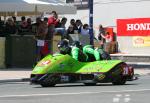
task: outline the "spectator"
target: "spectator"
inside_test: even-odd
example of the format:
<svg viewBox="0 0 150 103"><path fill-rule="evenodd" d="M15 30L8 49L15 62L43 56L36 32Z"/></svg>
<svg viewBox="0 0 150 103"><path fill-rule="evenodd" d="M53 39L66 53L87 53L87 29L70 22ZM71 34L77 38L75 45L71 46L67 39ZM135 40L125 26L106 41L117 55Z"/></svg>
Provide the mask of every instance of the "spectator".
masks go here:
<svg viewBox="0 0 150 103"><path fill-rule="evenodd" d="M0 37L3 37L4 35L3 30L4 32L4 27L3 26L4 24L2 20L1 21L1 16L0 18Z"/></svg>
<svg viewBox="0 0 150 103"><path fill-rule="evenodd" d="M37 38L37 61L41 60L41 58L43 57L42 50L43 46L44 48L45 42L45 38L48 32L48 28L47 24L43 21L41 21L40 20L39 25L37 29L36 40Z"/></svg>
<svg viewBox="0 0 150 103"><path fill-rule="evenodd" d="M67 30L66 34L64 38L69 40L69 36L70 38L69 34L74 34L74 30L73 25L70 25Z"/></svg>
<svg viewBox="0 0 150 103"><path fill-rule="evenodd" d="M39 26L41 22L41 17L37 17L36 20L37 21L33 24L32 25L32 32L36 34L37 34L37 29Z"/></svg>
<svg viewBox="0 0 150 103"><path fill-rule="evenodd" d="M67 20L67 18L63 17L61 21L57 26L57 28L55 28L55 32L60 34L62 36L62 40L63 39L66 33L66 27L65 27Z"/></svg>
<svg viewBox="0 0 150 103"><path fill-rule="evenodd" d="M55 32L55 28L58 24L60 20L58 18L58 13L57 15L56 11L52 11L51 14L52 14L48 19L48 32L47 37L50 42L50 50L53 51L52 49L54 48L52 47L53 45L53 37Z"/></svg>
<svg viewBox="0 0 150 103"><path fill-rule="evenodd" d="M103 44L105 43L105 30L101 24L100 23L99 28L98 40L100 40L101 47L103 48Z"/></svg>
<svg viewBox="0 0 150 103"><path fill-rule="evenodd" d="M28 30L26 31L31 32L32 30L32 22L31 18L27 18L27 28Z"/></svg>
<svg viewBox="0 0 150 103"><path fill-rule="evenodd" d="M8 18L8 19L5 26L5 31L6 35L11 34L16 34L17 30L16 26L12 18Z"/></svg>
<svg viewBox="0 0 150 103"><path fill-rule="evenodd" d="M42 51L43 56L45 56L50 53L52 52L52 47L51 49L52 45L52 36L50 32L49 34L48 25L48 18L44 18L44 21L43 21L45 25L46 27L47 25L46 29L47 27L47 32L45 38L45 43L43 48Z"/></svg>
<svg viewBox="0 0 150 103"><path fill-rule="evenodd" d="M58 18L58 13L57 15L56 11L52 11L52 15L48 18L48 26L52 25L56 26L59 22L60 20Z"/></svg>
<svg viewBox="0 0 150 103"><path fill-rule="evenodd" d="M27 28L28 24L26 20L25 16L22 16L21 18L21 22L19 26L19 33L27 32L28 30L28 26Z"/></svg>
<svg viewBox="0 0 150 103"><path fill-rule="evenodd" d="M76 26L75 25L75 19L71 19L70 21L70 25Z"/></svg>
<svg viewBox="0 0 150 103"><path fill-rule="evenodd" d="M113 39L109 32L106 32L105 36L105 40L107 44L108 43L112 42L112 38Z"/></svg>
<svg viewBox="0 0 150 103"><path fill-rule="evenodd" d="M101 24L99 26L99 30L98 39L104 41L105 39L105 30Z"/></svg>
<svg viewBox="0 0 150 103"><path fill-rule="evenodd" d="M47 25L48 23L48 18L46 17L44 17L44 23L45 21Z"/></svg>
<svg viewBox="0 0 150 103"><path fill-rule="evenodd" d="M83 27L82 29L81 27L81 35L89 35L89 25L88 24L84 24Z"/></svg>
<svg viewBox="0 0 150 103"><path fill-rule="evenodd" d="M39 26L38 24L37 28L38 26L37 31L36 37L39 39L44 40L45 38L45 36L47 32L47 25L45 23L45 21L44 23L41 19L39 22Z"/></svg>
<svg viewBox="0 0 150 103"><path fill-rule="evenodd" d="M15 16L12 16L12 20L13 19L15 25L16 25L17 30L18 32L19 25L19 21L18 23Z"/></svg>
<svg viewBox="0 0 150 103"><path fill-rule="evenodd" d="M112 53L112 48L113 50L112 46L113 48L112 41L113 39L109 32L106 32L105 36L105 40L104 47L105 51L109 53Z"/></svg>
<svg viewBox="0 0 150 103"><path fill-rule="evenodd" d="M12 16L13 22L14 20L15 25L17 25L16 17L14 16Z"/></svg>
<svg viewBox="0 0 150 103"><path fill-rule="evenodd" d="M67 18L65 17L63 17L61 21L61 26L59 27L63 28L67 28L65 27L67 20Z"/></svg>
<svg viewBox="0 0 150 103"><path fill-rule="evenodd" d="M81 20L77 19L79 20L76 20L74 29L75 31L76 33L76 30L78 34L81 33L82 24Z"/></svg>
<svg viewBox="0 0 150 103"><path fill-rule="evenodd" d="M74 26L73 27L74 30L76 26L75 19L71 19L70 21L70 25Z"/></svg>

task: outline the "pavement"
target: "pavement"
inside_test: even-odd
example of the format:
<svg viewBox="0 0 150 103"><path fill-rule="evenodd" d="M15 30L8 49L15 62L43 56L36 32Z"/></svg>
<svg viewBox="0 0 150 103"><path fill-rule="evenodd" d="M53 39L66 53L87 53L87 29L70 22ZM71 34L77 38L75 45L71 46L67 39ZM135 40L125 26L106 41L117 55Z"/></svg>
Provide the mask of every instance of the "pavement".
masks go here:
<svg viewBox="0 0 150 103"><path fill-rule="evenodd" d="M22 68L24 69L20 68L9 68L7 69L0 69L0 83L5 82L25 82L30 80L31 69L26 69ZM135 69L135 74L140 76L141 75L150 75L150 68L145 68L141 69L143 68L137 68L139 69Z"/></svg>
<svg viewBox="0 0 150 103"><path fill-rule="evenodd" d="M30 76L31 72L31 69L26 69L22 68L24 69L20 68L9 68L7 69L0 69L0 83L3 82L20 82L29 81Z"/></svg>

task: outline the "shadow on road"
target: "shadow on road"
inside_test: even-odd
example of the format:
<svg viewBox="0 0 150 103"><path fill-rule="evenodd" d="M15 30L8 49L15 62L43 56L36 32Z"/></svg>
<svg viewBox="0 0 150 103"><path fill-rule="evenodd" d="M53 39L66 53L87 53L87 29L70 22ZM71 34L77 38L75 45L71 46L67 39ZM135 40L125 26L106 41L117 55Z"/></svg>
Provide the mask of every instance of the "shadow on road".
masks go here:
<svg viewBox="0 0 150 103"><path fill-rule="evenodd" d="M131 84L119 85L114 85L110 83L105 84L107 83L104 84L103 82L103 84L97 83L99 84L92 86L87 86L83 84L57 84L56 86L52 87L43 87L39 85L38 85L35 87L33 88L55 88L68 87L66 88L71 87L91 87L104 86L122 86L135 85L140 85L136 83L131 83L133 84L129 83Z"/></svg>

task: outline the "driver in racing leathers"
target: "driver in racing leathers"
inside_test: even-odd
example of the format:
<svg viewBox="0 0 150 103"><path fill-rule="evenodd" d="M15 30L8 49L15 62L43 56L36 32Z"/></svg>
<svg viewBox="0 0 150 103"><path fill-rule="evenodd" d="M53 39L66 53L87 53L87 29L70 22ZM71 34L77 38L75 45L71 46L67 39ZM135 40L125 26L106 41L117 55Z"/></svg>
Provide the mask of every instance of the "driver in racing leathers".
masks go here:
<svg viewBox="0 0 150 103"><path fill-rule="evenodd" d="M87 60L87 56L82 52L82 45L78 44L81 42L76 41L73 43L74 44L70 46L69 43L69 41L65 39L66 40L62 40L62 41L58 43L58 48L61 54L68 54L72 56L73 59L74 57L74 59L79 61L84 62Z"/></svg>
<svg viewBox="0 0 150 103"><path fill-rule="evenodd" d="M69 44L69 41L67 39L63 39L65 40L60 41L57 45L58 48L60 53L66 55L64 54L69 54L70 56L71 52L71 48Z"/></svg>

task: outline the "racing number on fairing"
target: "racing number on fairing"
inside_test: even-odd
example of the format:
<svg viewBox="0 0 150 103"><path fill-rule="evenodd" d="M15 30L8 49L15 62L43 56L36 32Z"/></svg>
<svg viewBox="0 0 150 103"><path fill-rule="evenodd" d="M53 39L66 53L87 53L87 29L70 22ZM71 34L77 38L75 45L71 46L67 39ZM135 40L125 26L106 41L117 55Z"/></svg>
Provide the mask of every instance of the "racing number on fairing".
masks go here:
<svg viewBox="0 0 150 103"><path fill-rule="evenodd" d="M46 60L48 61L44 61L43 60L42 65L46 65L50 63L50 60Z"/></svg>

